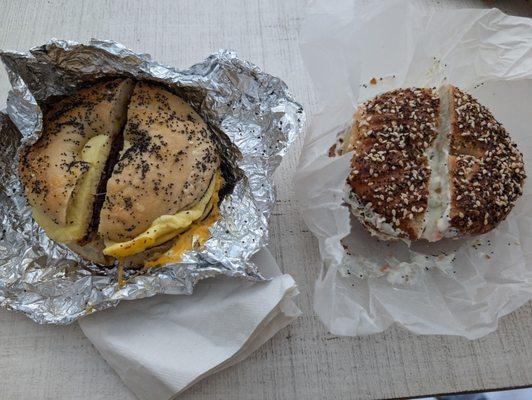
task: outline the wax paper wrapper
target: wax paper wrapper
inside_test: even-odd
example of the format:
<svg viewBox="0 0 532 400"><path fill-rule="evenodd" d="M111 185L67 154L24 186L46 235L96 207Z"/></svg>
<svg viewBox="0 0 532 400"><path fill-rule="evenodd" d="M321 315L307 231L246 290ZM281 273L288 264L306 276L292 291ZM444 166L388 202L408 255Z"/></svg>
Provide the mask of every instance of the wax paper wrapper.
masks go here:
<svg viewBox="0 0 532 400"><path fill-rule="evenodd" d="M0 240L0 305L26 314L36 322L66 324L80 317L115 305L121 300L130 300L161 294L190 294L198 280L218 275L254 280L264 279L249 258L267 244L269 215L274 204L273 174L288 146L301 131L304 117L301 106L293 99L283 81L261 71L257 66L238 58L234 52L221 50L189 68L181 70L158 63L147 54L135 53L117 42L93 39L89 44L53 39L46 44L32 49L27 53L2 51L1 57L7 69L12 86L8 97L7 112L9 116L1 115L0 152L0 217L4 226ZM140 273L136 270L126 270L127 284L119 285L115 268L103 268L82 259L64 246L50 240L33 220L16 173L19 147L35 142L40 137L42 126L42 109L58 98L71 95L76 89L94 80L122 76L156 82L179 94L195 108L212 130L222 158L222 171L231 191L220 203L220 218L210 229L212 237L200 248L195 248L184 254L180 263L169 264Z"/></svg>
<svg viewBox="0 0 532 400"><path fill-rule="evenodd" d="M507 16L498 10L463 10L425 11L405 1L381 2L365 14L356 14L353 2L310 2L302 27L301 38L302 55L320 96L320 111L312 118L295 180L295 188L305 222L318 239L323 266L321 275L315 285L314 309L331 332L340 335L364 335L383 331L394 322L416 333L459 335L474 339L496 330L498 319L532 299L532 205L531 180L527 180L523 196L507 219L494 230L482 236L459 240L445 240L436 244L387 243L370 236L350 214L343 202L343 190L351 154L329 159L327 152L339 133L349 127L356 105L379 93L401 87L422 86L429 87L451 83L469 92L488 108L507 129L522 151L528 168L532 165L532 115L530 104L532 89L532 23L530 19Z"/></svg>

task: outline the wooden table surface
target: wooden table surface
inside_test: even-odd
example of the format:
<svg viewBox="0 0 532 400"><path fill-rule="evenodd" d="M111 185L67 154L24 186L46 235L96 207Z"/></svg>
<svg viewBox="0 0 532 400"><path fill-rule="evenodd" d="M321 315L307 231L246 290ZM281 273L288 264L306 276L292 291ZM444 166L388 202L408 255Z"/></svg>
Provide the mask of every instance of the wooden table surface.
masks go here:
<svg viewBox="0 0 532 400"><path fill-rule="evenodd" d="M396 327L370 337L342 338L330 336L312 310L312 290L319 270L317 244L298 212L292 188L292 180L302 142L300 137L286 157L276 174L278 198L271 222L271 251L285 272L292 274L299 284L301 292L297 301L304 313L299 319L279 333L248 359L197 384L179 398L186 399L378 399L441 393L532 385L532 303L527 305L501 320L497 332L475 341L443 336L416 336ZM284 0L247 1L243 0L117 1L108 0L60 1L0 0L0 48L24 51L53 37L85 41L92 37L114 39L137 51L151 53L157 61L180 67L187 67L220 48L233 49L268 72L283 78L310 115L316 108L316 96L299 54L298 33L305 2ZM0 399L92 399L126 400L134 397L84 336L76 324L67 327L39 326L20 315L0 310ZM510 14L532 17L532 1L472 1L416 0L421 7L498 7ZM3 70L0 77L0 97L3 105L9 84ZM371 7L372 1L357 1L359 8Z"/></svg>

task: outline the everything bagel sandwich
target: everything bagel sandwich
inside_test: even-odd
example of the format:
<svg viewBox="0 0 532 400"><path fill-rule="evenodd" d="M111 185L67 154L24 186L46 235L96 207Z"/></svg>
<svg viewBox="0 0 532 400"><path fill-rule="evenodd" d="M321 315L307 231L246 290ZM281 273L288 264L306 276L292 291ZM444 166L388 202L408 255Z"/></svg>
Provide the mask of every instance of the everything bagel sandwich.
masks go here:
<svg viewBox="0 0 532 400"><path fill-rule="evenodd" d="M404 239L409 240L424 239L433 242L446 237L455 238L488 232L504 220L521 194L526 176L521 153L504 128L489 111L470 95L453 86L447 85L437 90L428 88L399 89L381 94L363 104L357 109L352 126L333 148L332 153L341 154L352 151L351 170L347 180L345 200L353 213L371 233L384 240Z"/></svg>

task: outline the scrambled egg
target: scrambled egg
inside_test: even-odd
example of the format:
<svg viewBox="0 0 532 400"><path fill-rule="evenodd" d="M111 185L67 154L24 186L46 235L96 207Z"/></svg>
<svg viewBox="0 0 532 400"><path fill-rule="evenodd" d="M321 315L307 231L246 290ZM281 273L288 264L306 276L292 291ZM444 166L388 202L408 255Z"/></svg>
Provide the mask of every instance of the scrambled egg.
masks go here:
<svg viewBox="0 0 532 400"><path fill-rule="evenodd" d="M222 177L218 171L204 195L196 205L188 210L180 211L173 215L163 215L154 220L150 227L145 231L134 238L126 242L114 243L106 243L107 247L103 250L103 254L112 256L116 258L122 258L139 253L149 248L157 246L169 240L182 233L172 248L173 248L179 243L186 240L184 238L193 235L192 231L199 232L203 238L208 233L208 226L200 232L199 226L205 226L206 222L214 223L215 219L211 222L213 212L216 209L218 200L218 192L222 181ZM211 216L203 220L210 212ZM186 250L190 249L193 245L190 245Z"/></svg>
<svg viewBox="0 0 532 400"><path fill-rule="evenodd" d="M109 148L109 137L106 135L97 135L89 140L82 149L81 156L81 160L90 163L89 168L78 184L72 196L72 198L67 210L67 225L60 225L55 223L52 219L36 208L32 207L33 216L36 221L45 231L50 238L59 242L66 243L79 241L86 235L92 212L92 205L93 193L99 182L101 177L101 173L104 168Z"/></svg>

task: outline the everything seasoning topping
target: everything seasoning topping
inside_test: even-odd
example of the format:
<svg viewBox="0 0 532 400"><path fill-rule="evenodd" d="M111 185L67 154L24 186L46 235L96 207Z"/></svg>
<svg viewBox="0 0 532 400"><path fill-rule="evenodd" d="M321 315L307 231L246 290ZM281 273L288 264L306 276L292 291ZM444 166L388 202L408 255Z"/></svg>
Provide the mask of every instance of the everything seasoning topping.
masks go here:
<svg viewBox="0 0 532 400"><path fill-rule="evenodd" d="M193 204L203 196L219 164L219 158L207 126L190 106L178 97L158 86L139 81L135 88L129 106L127 123L124 132L125 145L118 162L108 183L106 199L103 205L100 232L111 240L117 242L128 240L146 230L155 219L162 215L171 215ZM128 198L127 205L124 197Z"/></svg>
<svg viewBox="0 0 532 400"><path fill-rule="evenodd" d="M521 196L523 184L526 177L522 155L501 124L497 122L487 108L479 104L473 97L453 87L454 114L452 124L450 170L452 179L452 202L457 208L451 216L451 224L462 232L477 234L487 232L504 219L513 207L516 200Z"/></svg>
<svg viewBox="0 0 532 400"><path fill-rule="evenodd" d="M352 168L348 183L363 205L370 207L383 217L394 229L406 233L409 237L415 234L413 225L419 221L427 207L428 187L430 172L424 152L434 142L438 122L439 100L435 90L412 88L396 90L382 94L363 104L357 113L351 136L351 148L355 149L351 163Z"/></svg>

